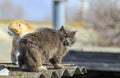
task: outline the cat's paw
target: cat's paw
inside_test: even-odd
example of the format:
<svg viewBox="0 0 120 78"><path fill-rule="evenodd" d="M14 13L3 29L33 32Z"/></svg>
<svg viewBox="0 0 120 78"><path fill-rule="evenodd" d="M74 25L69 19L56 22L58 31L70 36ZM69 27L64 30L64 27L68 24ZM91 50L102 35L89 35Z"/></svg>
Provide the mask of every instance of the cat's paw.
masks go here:
<svg viewBox="0 0 120 78"><path fill-rule="evenodd" d="M61 64L56 64L53 66L57 69L61 69L65 67Z"/></svg>
<svg viewBox="0 0 120 78"><path fill-rule="evenodd" d="M40 71L48 71L46 67L42 66L40 66L38 67Z"/></svg>
<svg viewBox="0 0 120 78"><path fill-rule="evenodd" d="M27 69L26 65L22 65L20 68L23 70L27 70Z"/></svg>
<svg viewBox="0 0 120 78"><path fill-rule="evenodd" d="M18 61L14 62L11 63L14 65L18 65Z"/></svg>

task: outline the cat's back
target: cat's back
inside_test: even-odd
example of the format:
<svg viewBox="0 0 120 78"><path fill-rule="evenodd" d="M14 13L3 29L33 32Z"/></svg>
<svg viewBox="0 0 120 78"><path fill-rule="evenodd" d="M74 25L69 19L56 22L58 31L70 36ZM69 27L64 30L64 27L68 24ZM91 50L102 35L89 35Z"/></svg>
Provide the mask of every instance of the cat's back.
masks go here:
<svg viewBox="0 0 120 78"><path fill-rule="evenodd" d="M40 29L36 31L36 32L31 35L31 36L35 36L37 38L41 41L47 40L49 41L52 40L52 41L59 40L59 35L57 30L50 28L40 28ZM46 41L46 42L47 42L48 41Z"/></svg>
<svg viewBox="0 0 120 78"><path fill-rule="evenodd" d="M33 33L28 34L23 37L20 41L21 42L22 41L26 42L24 41L30 42L34 44L36 44L40 46L43 45L41 46L47 45L51 45L55 46L55 45L60 43L60 40L59 35L57 31L57 30L49 28L40 28L40 29Z"/></svg>
<svg viewBox="0 0 120 78"><path fill-rule="evenodd" d="M53 36L58 36L58 31L54 29L50 28L41 28L37 30L35 34L41 35L42 37L42 35L46 36L50 36L48 37L55 35Z"/></svg>

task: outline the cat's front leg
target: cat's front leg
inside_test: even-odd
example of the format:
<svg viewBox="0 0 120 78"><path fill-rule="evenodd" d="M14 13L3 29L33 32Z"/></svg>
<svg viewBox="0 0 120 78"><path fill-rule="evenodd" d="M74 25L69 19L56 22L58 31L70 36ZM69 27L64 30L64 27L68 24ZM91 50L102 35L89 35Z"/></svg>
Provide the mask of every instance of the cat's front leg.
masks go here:
<svg viewBox="0 0 120 78"><path fill-rule="evenodd" d="M61 69L65 67L61 64L59 63L55 63L57 64L54 64L54 67L57 69Z"/></svg>
<svg viewBox="0 0 120 78"><path fill-rule="evenodd" d="M11 60L13 64L16 64L16 60L17 62L15 54L12 52L11 55Z"/></svg>
<svg viewBox="0 0 120 78"><path fill-rule="evenodd" d="M59 57L55 56L48 61L57 69L60 69L65 67L61 64L60 65L62 57Z"/></svg>
<svg viewBox="0 0 120 78"><path fill-rule="evenodd" d="M13 52L11 54L11 59L13 64L18 65L18 60L19 52L17 51Z"/></svg>

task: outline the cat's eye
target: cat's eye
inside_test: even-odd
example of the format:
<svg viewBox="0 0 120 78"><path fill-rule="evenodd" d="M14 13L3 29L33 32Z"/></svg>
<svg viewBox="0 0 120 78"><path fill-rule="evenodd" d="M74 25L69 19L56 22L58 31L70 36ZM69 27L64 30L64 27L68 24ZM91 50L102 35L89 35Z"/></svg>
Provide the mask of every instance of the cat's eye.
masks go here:
<svg viewBox="0 0 120 78"><path fill-rule="evenodd" d="M67 33L66 34L65 32L64 37L67 37Z"/></svg>
<svg viewBox="0 0 120 78"><path fill-rule="evenodd" d="M21 25L22 24L18 24L19 28Z"/></svg>

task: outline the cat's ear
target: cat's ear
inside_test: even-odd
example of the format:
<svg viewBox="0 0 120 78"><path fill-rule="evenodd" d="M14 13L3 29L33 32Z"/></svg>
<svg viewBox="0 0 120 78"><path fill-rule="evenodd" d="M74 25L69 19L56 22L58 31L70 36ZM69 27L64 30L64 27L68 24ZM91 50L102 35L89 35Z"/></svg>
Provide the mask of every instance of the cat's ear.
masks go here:
<svg viewBox="0 0 120 78"><path fill-rule="evenodd" d="M72 31L71 34L72 37L75 36L75 35L77 31Z"/></svg>
<svg viewBox="0 0 120 78"><path fill-rule="evenodd" d="M65 30L64 26L60 26L62 27L58 30L62 31Z"/></svg>

